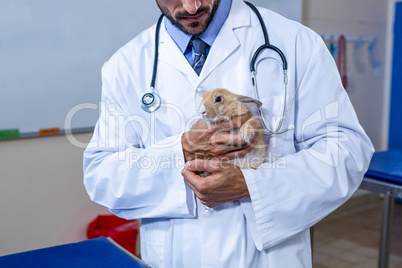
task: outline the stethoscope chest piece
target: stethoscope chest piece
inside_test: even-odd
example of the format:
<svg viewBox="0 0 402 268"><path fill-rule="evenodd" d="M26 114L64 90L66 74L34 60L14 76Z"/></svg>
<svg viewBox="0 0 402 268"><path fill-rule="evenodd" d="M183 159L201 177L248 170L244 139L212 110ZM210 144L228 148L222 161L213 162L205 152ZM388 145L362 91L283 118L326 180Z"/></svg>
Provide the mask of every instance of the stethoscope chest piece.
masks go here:
<svg viewBox="0 0 402 268"><path fill-rule="evenodd" d="M144 94L141 100L141 108L145 111L150 113L155 111L159 109L161 105L161 99L159 95L157 93L153 92L152 93L148 93Z"/></svg>

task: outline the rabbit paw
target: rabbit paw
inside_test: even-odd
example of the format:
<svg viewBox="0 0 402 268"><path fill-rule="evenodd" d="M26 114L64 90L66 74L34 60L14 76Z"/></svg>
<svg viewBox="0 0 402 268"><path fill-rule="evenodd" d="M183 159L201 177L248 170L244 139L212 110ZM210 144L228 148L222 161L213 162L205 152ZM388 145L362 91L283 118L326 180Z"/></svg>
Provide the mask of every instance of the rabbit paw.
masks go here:
<svg viewBox="0 0 402 268"><path fill-rule="evenodd" d="M251 122L248 121L244 123L240 129L242 140L248 143L250 143L254 138L256 134L255 130Z"/></svg>

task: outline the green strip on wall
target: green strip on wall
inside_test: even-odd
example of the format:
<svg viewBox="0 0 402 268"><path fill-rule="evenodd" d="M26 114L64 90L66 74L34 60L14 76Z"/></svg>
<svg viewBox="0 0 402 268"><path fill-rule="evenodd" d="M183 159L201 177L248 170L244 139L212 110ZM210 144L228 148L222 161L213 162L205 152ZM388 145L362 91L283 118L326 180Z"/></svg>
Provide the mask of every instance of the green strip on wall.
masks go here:
<svg viewBox="0 0 402 268"><path fill-rule="evenodd" d="M0 140L11 139L15 139L20 137L19 129L7 129L5 130L0 130Z"/></svg>

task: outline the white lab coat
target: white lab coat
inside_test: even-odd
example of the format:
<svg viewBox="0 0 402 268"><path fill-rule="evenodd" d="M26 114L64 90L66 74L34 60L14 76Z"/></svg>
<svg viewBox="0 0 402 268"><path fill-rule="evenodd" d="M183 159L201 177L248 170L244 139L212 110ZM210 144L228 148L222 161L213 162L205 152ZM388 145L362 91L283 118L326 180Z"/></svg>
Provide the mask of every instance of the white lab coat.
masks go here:
<svg viewBox="0 0 402 268"><path fill-rule="evenodd" d="M181 171L184 166L180 137L196 121L197 92L222 87L239 94L254 96L249 65L251 57L263 40L262 32L256 16L241 0L234 0L230 13L210 51L199 78L161 24L160 49L156 88L163 101L162 107L154 113L146 113L139 107L140 99L149 89L153 64L155 26L145 31L118 51L103 67L102 111L91 142L84 155L85 185L90 198L119 216L130 219L142 219L141 234L141 251L143 259L155 267L311 267L311 256L309 228L333 211L349 198L358 187L372 155L373 147L360 125L347 95L342 87L337 69L321 38L310 30L271 11L260 9L268 30L271 43L280 48L287 57L289 81L284 126L296 126L284 134L267 136L269 160L257 170L243 170L251 198L221 205L210 216L204 212L204 207L184 181ZM263 54L257 65L258 84L265 117L271 125L280 114L283 86L280 57L271 51Z"/></svg>

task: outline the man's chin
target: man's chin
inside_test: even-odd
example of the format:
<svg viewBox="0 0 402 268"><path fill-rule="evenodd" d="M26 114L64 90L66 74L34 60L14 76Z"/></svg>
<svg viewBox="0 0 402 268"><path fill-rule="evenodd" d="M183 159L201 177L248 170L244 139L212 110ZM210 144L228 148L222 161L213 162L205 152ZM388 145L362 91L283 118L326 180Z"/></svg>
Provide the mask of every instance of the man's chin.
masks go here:
<svg viewBox="0 0 402 268"><path fill-rule="evenodd" d="M186 26L181 25L180 29L184 32L191 35L199 35L205 31L206 28L207 27L198 22L195 23L191 23L190 25L186 25Z"/></svg>
<svg viewBox="0 0 402 268"><path fill-rule="evenodd" d="M192 28L188 30L187 33L194 36L197 36L201 34L205 31L205 29L193 28Z"/></svg>

